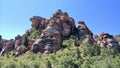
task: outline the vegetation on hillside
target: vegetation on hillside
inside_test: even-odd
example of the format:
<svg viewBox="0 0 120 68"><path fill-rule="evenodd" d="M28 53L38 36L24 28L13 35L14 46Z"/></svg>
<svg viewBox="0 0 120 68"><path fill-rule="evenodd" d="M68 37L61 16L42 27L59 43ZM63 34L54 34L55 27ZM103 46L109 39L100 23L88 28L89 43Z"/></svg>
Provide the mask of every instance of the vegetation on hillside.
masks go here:
<svg viewBox="0 0 120 68"><path fill-rule="evenodd" d="M35 39L40 35L40 31L38 30L33 30L28 37L28 39Z"/></svg>
<svg viewBox="0 0 120 68"><path fill-rule="evenodd" d="M119 58L120 60L120 55L117 50L115 46L114 48L112 47L108 48L102 47L96 46L98 45L94 46L89 44L84 44L80 43L80 40L78 40L79 42L78 41L79 46L73 46L73 42L74 38L70 38L72 39L66 40L64 41L61 49L58 51L51 54L39 55L41 54L32 54L28 52L24 54L19 56L20 57L14 57L14 52L7 53L6 55L2 56L0 56L0 68L119 68L120 66L120 62Z"/></svg>

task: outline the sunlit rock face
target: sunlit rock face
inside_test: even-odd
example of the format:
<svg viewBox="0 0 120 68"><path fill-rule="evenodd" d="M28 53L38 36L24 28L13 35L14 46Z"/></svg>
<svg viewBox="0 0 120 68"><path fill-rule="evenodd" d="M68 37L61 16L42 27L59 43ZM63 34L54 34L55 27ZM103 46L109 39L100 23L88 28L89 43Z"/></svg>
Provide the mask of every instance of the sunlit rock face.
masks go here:
<svg viewBox="0 0 120 68"><path fill-rule="evenodd" d="M76 27L75 24L74 19L68 16L69 15L65 12L64 14L63 12L63 16L62 14L60 18L62 24L63 32L62 30L63 38L64 39L69 39L69 38Z"/></svg>
<svg viewBox="0 0 120 68"><path fill-rule="evenodd" d="M40 36L40 38L38 38L32 46L31 50L35 53L39 53L37 52L47 54L55 51L60 49L62 44L62 41L66 39L69 39L72 33L72 30L73 32L75 27L76 29L75 23L73 18L69 17L67 13L65 12L61 12L63 11L59 10L54 14L53 15L50 19L50 20L46 22L48 24L42 24L46 27L45 28L42 32Z"/></svg>
<svg viewBox="0 0 120 68"><path fill-rule="evenodd" d="M50 21L45 30L44 29L39 39L38 38L32 46L32 51L35 53L39 53L37 52L47 54L59 49L60 49L60 47L62 43L62 31L61 24L56 22L55 20L50 20Z"/></svg>
<svg viewBox="0 0 120 68"><path fill-rule="evenodd" d="M14 39L10 39L9 41L4 43L3 45L2 52L1 50L0 55L3 55L8 52L13 50L15 46L15 42Z"/></svg>
<svg viewBox="0 0 120 68"><path fill-rule="evenodd" d="M108 34L108 33L103 32L99 35L101 36L94 36L94 38L97 43L98 44L102 47L108 47L113 46L111 47L115 46L119 46L119 43L114 39L113 35Z"/></svg>
<svg viewBox="0 0 120 68"><path fill-rule="evenodd" d="M30 20L32 23L32 25L31 25L33 29L37 29L41 30L44 26L46 24L46 20L48 19L44 20L46 19L39 16L32 16L34 17L30 18Z"/></svg>
<svg viewBox="0 0 120 68"><path fill-rule="evenodd" d="M114 39L112 35L109 34L104 32L99 35L101 36L95 35L93 37L93 34L89 28L87 26L84 21L78 21L78 27L76 27L75 22L73 18L69 16L67 12L63 12L63 11L59 9L59 10L54 13L50 19L48 19L38 16L34 16L30 18L31 24L31 28L27 30L23 36L18 35L18 36L15 37L15 39L7 40L3 40L1 35L0 37L0 55L3 55L8 52L13 50L15 51L15 55L18 56L28 51L33 53L40 54L47 54L55 52L60 49L61 49L62 44L64 40L66 40L73 39L73 46L77 46L81 45L77 42L80 41L81 44L85 44L98 45L102 47L119 46L120 46L120 41L119 43ZM74 40L73 38L70 37L74 37Z"/></svg>
<svg viewBox="0 0 120 68"><path fill-rule="evenodd" d="M63 11L59 9L56 13L54 13L52 17L49 19L42 19L41 17L36 20L35 16L31 19L30 19L32 23L33 27L32 28L36 27L34 28L38 27L38 25L42 27L41 29L43 29L41 35L40 34L39 38L36 39L32 46L30 50L34 53L46 54L51 53L55 51L60 49L62 44L63 39L64 40L68 40L72 34L74 34L81 39L82 39L83 44L84 43L87 43L94 44L93 33L91 32L83 21L79 21L78 26L78 28L76 27L74 19L71 16L70 18L67 12L61 12ZM36 23L38 22L41 24ZM35 22L34 20L35 18ZM44 25L44 29L43 27Z"/></svg>
<svg viewBox="0 0 120 68"><path fill-rule="evenodd" d="M93 34L88 28L84 22L85 21L79 21L78 24L78 36L82 41L84 43L94 44Z"/></svg>
<svg viewBox="0 0 120 68"><path fill-rule="evenodd" d="M79 21L78 24L79 33L79 37L87 35L93 36L93 33L89 30L84 21Z"/></svg>

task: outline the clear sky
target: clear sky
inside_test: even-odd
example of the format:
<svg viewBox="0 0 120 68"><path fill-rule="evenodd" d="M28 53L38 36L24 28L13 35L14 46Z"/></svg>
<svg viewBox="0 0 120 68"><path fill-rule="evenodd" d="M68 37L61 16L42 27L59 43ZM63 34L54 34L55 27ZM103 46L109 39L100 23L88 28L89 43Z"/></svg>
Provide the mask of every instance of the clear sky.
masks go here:
<svg viewBox="0 0 120 68"><path fill-rule="evenodd" d="M95 34L98 34L102 32L107 32L114 35L119 34L120 34L120 0L0 0L0 35L1 35L6 39L14 38L16 35L20 34L20 35L24 34L27 29L31 28L31 21L30 23L29 18L36 15L39 16L47 18L50 18L54 12L59 9L62 9L62 11L68 12L69 16L73 17L75 20L77 26L78 21L80 20L85 21L90 30Z"/></svg>

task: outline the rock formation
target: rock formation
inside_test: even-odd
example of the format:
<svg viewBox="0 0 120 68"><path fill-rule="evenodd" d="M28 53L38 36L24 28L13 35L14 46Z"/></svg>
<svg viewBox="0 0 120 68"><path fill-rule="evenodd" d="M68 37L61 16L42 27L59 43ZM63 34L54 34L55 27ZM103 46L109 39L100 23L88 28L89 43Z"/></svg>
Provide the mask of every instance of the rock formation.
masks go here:
<svg viewBox="0 0 120 68"><path fill-rule="evenodd" d="M94 36L94 41L95 39L96 43L102 47L117 46L119 46L119 43L114 39L113 35L108 34L108 33L103 32L99 35L101 36L96 36L98 35Z"/></svg>
<svg viewBox="0 0 120 68"><path fill-rule="evenodd" d="M16 39L7 40L3 40L1 35L0 37L0 49L1 53L0 54L3 55L8 52L14 50L16 56L20 55L26 52L27 51L38 54L48 54L56 51L60 49L61 49L62 43L65 40L70 40L68 39L72 36L70 35L75 36L75 38L73 42L74 47L80 45L76 42L78 41L76 38L80 39L83 44L90 43L88 44L94 45L98 45L102 47L104 46L105 47L114 46L118 46L120 45L120 41L119 44L113 37L113 36L107 33L101 33L100 36L96 35L93 36L93 34L87 26L84 21L79 21L78 23L78 27L76 27L75 22L73 18L69 16L67 12L61 12L63 11L59 9L56 13L54 13L52 17L49 19L43 18L39 16L33 16L30 20L32 24L31 27L31 29L27 30L25 34L22 36L19 35L14 38Z"/></svg>
<svg viewBox="0 0 120 68"><path fill-rule="evenodd" d="M93 33L91 32L83 21L79 21L78 24L78 36L82 41L84 43L94 44Z"/></svg>
<svg viewBox="0 0 120 68"><path fill-rule="evenodd" d="M0 55L3 55L8 52L14 49L15 44L14 39L12 39L7 42L3 44L3 47L1 52Z"/></svg>
<svg viewBox="0 0 120 68"><path fill-rule="evenodd" d="M47 54L55 51L61 48L62 42L63 40L68 39L69 39L70 35L71 37L72 32L74 29L75 27L76 29L75 23L73 18L69 18L68 14L65 12L61 12L63 11L59 10L54 14L53 13L53 17L50 18L49 22L47 22L47 23L47 26L44 25L46 25L46 24L43 24L43 26L45 26L45 27L45 28L42 32L40 36L40 38L39 38L34 42L36 43L33 43L31 50L33 53L39 53L37 52Z"/></svg>

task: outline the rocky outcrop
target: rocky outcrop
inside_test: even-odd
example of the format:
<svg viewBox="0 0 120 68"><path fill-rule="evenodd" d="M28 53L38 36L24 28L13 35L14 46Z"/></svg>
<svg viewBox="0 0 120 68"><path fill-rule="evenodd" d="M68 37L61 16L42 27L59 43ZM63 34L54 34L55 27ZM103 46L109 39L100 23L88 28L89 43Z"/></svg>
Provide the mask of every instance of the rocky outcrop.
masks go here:
<svg viewBox="0 0 120 68"><path fill-rule="evenodd" d="M12 39L7 42L3 44L3 47L1 52L0 55L3 55L8 52L13 50L15 46L15 44L14 39Z"/></svg>
<svg viewBox="0 0 120 68"><path fill-rule="evenodd" d="M93 36L93 34L88 28L84 22L85 21L79 21L78 23L79 35L80 38L86 35L88 35Z"/></svg>
<svg viewBox="0 0 120 68"><path fill-rule="evenodd" d="M78 36L82 41L84 43L88 43L93 45L94 43L93 34L88 28L84 22L85 21L79 21L78 24Z"/></svg>
<svg viewBox="0 0 120 68"><path fill-rule="evenodd" d="M68 14L66 12L62 14L60 18L63 30L62 32L63 38L64 39L69 39L70 36L76 27L75 24L74 19L68 16Z"/></svg>
<svg viewBox="0 0 120 68"><path fill-rule="evenodd" d="M34 53L42 53L47 54L55 51L61 48L62 42L63 40L68 39L69 39L72 33L76 27L75 24L74 19L68 16L69 15L65 12L61 12L63 11L59 10L54 14L53 15L50 19L50 20L46 22L46 24L44 20L45 25L44 23L43 26L45 26L45 30L44 28L40 36L34 43L32 46L31 51Z"/></svg>
<svg viewBox="0 0 120 68"><path fill-rule="evenodd" d="M95 39L96 43L102 47L106 47L113 46L111 47L115 46L119 46L119 43L114 39L113 35L107 34L109 33L102 32L99 37L98 35L94 36L94 41Z"/></svg>
<svg viewBox="0 0 120 68"><path fill-rule="evenodd" d="M92 45L98 45L102 47L116 46L120 46L120 43L117 42L113 37L113 36L107 33L101 33L99 37L98 35L93 36L93 34L87 26L84 21L79 21L78 23L78 27L76 27L75 22L73 18L69 16L67 12L61 12L63 11L59 9L56 13L54 13L50 19L43 18L39 16L33 16L30 20L32 24L31 27L31 29L27 30L25 34L22 36L19 35L14 38L16 39L7 40L3 40L1 35L0 37L0 49L1 53L0 54L3 55L3 54L8 52L12 50L14 50L16 56L20 55L28 51L33 53L40 54L48 54L56 51L60 49L61 49L62 44L64 40L69 40L69 38L73 36L74 38L73 45L75 46L79 46L78 40L84 44L88 43Z"/></svg>
<svg viewBox="0 0 120 68"><path fill-rule="evenodd" d="M0 34L0 50L1 52L4 46L5 48L4 44L5 45L6 42L7 44L8 40L2 39L2 36Z"/></svg>
<svg viewBox="0 0 120 68"><path fill-rule="evenodd" d="M21 46L22 44L22 36L19 35L15 37L15 39L6 40L2 39L0 41L1 50L0 55L3 55L8 52L14 50L18 48L18 46Z"/></svg>
<svg viewBox="0 0 120 68"><path fill-rule="evenodd" d="M38 38L32 46L32 50L34 53L39 52L44 53L45 52L46 53L45 49L46 51L46 48L48 45L50 49L49 48L49 53L54 51L55 50L60 49L60 47L62 43L62 36L60 31L61 29L60 28L60 24L59 24L54 21L52 19L48 25L45 30L44 29L39 39Z"/></svg>
<svg viewBox="0 0 120 68"><path fill-rule="evenodd" d="M43 22L45 19L41 17L37 16L32 16L34 17L30 18L30 20L32 23L32 25L31 25L33 29L42 29L42 28L45 23Z"/></svg>

